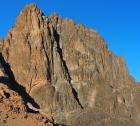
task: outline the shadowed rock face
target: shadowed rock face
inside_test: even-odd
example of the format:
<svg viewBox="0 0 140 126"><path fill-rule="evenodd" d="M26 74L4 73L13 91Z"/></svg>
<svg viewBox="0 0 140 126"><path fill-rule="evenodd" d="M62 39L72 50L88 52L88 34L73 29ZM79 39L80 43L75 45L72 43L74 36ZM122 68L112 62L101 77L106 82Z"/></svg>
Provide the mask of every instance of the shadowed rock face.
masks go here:
<svg viewBox="0 0 140 126"><path fill-rule="evenodd" d="M125 126L131 125L137 125L139 117L136 112L134 99L135 99L134 81L128 72L123 56L117 57L111 52L109 51L105 42L101 36L96 31L79 24L75 24L72 20L68 19L63 20L60 16L54 14L50 17L46 17L35 5L31 4L31 5L26 6L17 18L15 25L8 33L4 41L2 53L5 60L10 66L16 81L25 88L27 93L38 103L40 107L52 112L56 121L66 123L73 126L79 125L80 126L84 126L89 124L89 126L98 125L103 125L107 126L110 124L114 126L118 123Z"/></svg>
<svg viewBox="0 0 140 126"><path fill-rule="evenodd" d="M27 92L31 95L40 106L42 108L47 108L52 111L67 111L79 108L81 108L80 102L76 95L75 97L76 92L74 88L70 84L70 80L69 75L66 64L63 58L61 50L58 44L59 37L52 24L46 22L43 18L43 13L34 5L29 5L23 10L17 18L16 23L14 28L10 30L4 42L3 54L5 61L9 64L17 82L25 88ZM58 45L58 47L54 46Z"/></svg>

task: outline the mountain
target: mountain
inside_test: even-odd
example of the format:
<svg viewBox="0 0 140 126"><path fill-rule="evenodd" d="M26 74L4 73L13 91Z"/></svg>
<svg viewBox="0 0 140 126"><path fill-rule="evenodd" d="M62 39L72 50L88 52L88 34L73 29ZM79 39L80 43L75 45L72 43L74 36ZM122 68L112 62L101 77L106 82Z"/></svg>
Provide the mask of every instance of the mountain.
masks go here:
<svg viewBox="0 0 140 126"><path fill-rule="evenodd" d="M11 83L11 87L21 95L27 107L29 103L41 113L43 113L47 116L51 115L54 119L54 122L66 125L75 126L110 126L108 125L117 126L138 126L140 122L138 93L136 93L136 88L134 79L129 74L124 57L123 56L117 57L109 50L105 41L95 30L87 28L80 24L76 24L72 19L63 19L55 13L50 16L45 16L42 11L33 4L29 4L22 10L16 20L14 27L9 30L5 39L1 41L2 52L0 57L2 66Z"/></svg>

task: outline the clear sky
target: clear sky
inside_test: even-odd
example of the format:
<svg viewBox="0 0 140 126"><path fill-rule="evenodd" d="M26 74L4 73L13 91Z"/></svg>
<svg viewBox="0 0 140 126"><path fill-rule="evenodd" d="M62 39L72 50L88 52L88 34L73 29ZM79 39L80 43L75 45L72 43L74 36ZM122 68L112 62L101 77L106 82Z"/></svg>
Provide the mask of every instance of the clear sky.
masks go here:
<svg viewBox="0 0 140 126"><path fill-rule="evenodd" d="M107 43L110 50L111 50L118 56L122 54L125 58L130 74L138 81L140 81L140 0L1 0L0 3L0 35L1 37L5 37L8 30L10 28L14 25L16 17L18 16L20 11L25 5L29 3L36 2L38 6L45 14L45 15L49 15L53 12L56 12L64 18L68 17L72 19L77 23L79 23L83 24L88 27L95 29L99 32L99 34L103 36Z"/></svg>

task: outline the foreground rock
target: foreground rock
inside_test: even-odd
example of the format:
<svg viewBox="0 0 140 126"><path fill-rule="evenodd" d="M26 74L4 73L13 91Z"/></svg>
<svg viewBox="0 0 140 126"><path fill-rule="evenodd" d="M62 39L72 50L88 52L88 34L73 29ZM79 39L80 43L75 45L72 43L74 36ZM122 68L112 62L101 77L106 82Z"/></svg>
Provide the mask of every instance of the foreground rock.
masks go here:
<svg viewBox="0 0 140 126"><path fill-rule="evenodd" d="M134 80L129 74L123 56L117 57L111 52L109 50L104 40L95 30L89 29L79 24L75 24L72 20L68 19L63 20L60 16L54 14L47 18L35 5L31 4L31 5L26 6L17 18L15 25L8 33L4 41L2 52L4 58L4 62L9 65L9 68L14 76L14 80L20 85L24 87L27 93L31 96L44 112L47 115L52 115L56 121L67 125L76 126L84 126L86 125L91 126L95 125L100 126L106 126L110 125L115 126L121 125L122 126L138 126L140 117L139 114L139 108L137 105L137 96L135 92ZM7 71L8 76L10 77L10 75Z"/></svg>
<svg viewBox="0 0 140 126"><path fill-rule="evenodd" d="M49 119L38 113L34 114L27 111L27 107L23 100L21 96L19 96L16 92L12 90L7 86L3 83L0 83L0 126L17 126L15 125L22 126L26 126L24 125L31 126L57 126L51 122L50 121Z"/></svg>
<svg viewBox="0 0 140 126"><path fill-rule="evenodd" d="M31 126L61 126L63 125L55 124L53 118L50 116L43 115L40 110L39 108L38 111L36 111L29 106L28 105L25 100L23 96L20 92L23 90L19 90L19 93L17 89L17 88L13 87L16 85L12 85L10 78L8 77L4 68L3 64L0 64L1 68L0 66L0 126L17 126L15 125L22 126L26 126L24 125ZM26 97L27 99L27 96Z"/></svg>

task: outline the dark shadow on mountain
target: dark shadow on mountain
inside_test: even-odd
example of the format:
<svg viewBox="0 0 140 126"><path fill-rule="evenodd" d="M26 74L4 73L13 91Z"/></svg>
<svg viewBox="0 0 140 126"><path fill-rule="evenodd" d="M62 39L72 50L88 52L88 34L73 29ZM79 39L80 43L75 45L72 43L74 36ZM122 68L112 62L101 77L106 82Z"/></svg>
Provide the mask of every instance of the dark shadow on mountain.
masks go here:
<svg viewBox="0 0 140 126"><path fill-rule="evenodd" d="M4 71L7 76L8 77L0 77L0 83L2 83L6 85L11 89L18 93L22 98L25 103L30 102L34 107L39 108L39 106L34 100L30 95L29 97L29 95L26 91L24 87L19 84L15 79L14 75L11 69L9 64L7 63L6 62L3 57L1 52L0 55L0 61L1 65L4 69Z"/></svg>
<svg viewBox="0 0 140 126"><path fill-rule="evenodd" d="M83 109L83 107L78 97L78 95L77 91L76 91L71 83L71 79L72 80L67 66L66 63L66 62L63 57L62 49L60 48L60 44L59 43L60 39L59 35L56 30L54 30L53 35L55 40L53 41L56 41L57 46L57 50L60 56L63 66L66 71L66 73L64 73L66 78L70 85L72 89L72 94L73 92L74 97L82 109Z"/></svg>

